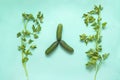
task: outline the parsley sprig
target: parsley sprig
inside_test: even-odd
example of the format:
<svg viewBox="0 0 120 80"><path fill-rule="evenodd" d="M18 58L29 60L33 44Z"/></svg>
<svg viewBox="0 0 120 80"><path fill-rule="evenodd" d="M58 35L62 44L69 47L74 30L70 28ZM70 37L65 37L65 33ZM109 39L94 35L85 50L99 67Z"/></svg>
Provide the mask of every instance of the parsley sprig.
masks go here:
<svg viewBox="0 0 120 80"><path fill-rule="evenodd" d="M87 26L91 26L95 32L95 34L87 36L85 33L80 35L80 39L81 41L86 43L86 45L90 42L94 42L95 44L95 48L90 48L86 53L89 60L86 64L86 67L89 69L93 69L95 68L96 70L94 78L94 80L96 80L96 77L100 67L103 62L104 61L108 58L109 54L109 53L100 54L102 53L102 47L101 43L102 37L101 32L104 28L105 29L107 22L102 22L101 13L101 12L103 9L103 7L101 5L97 6L95 5L93 10L90 11L84 14L83 13L84 22L86 25Z"/></svg>
<svg viewBox="0 0 120 80"><path fill-rule="evenodd" d="M32 55L32 50L36 49L37 47L35 43L34 42L35 39L38 39L39 36L38 35L41 30L41 25L39 24L43 23L43 14L40 12L39 11L37 15L35 18L32 14L28 14L24 13L22 14L24 27L22 31L17 33L17 39L18 37L21 41L21 43L18 47L18 50L21 52L22 56L22 64L24 68L27 79L28 80L29 80L28 73L27 69L26 64L27 63L29 59L29 55ZM29 23L32 22L32 25L29 27L31 27L31 31L29 30L30 28L28 28L28 23Z"/></svg>

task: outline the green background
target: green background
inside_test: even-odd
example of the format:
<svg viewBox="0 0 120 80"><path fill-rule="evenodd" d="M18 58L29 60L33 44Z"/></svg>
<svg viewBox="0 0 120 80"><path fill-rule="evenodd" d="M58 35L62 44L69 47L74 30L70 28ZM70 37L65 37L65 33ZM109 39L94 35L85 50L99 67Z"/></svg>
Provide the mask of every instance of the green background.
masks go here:
<svg viewBox="0 0 120 80"><path fill-rule="evenodd" d="M21 55L19 51L18 52L17 47L20 43L20 41L16 37L17 32L21 31L23 27L22 18L21 14L24 12L29 13L31 13L35 15L40 11L44 14L44 22L42 25L42 30L39 36L39 39L35 41L38 47L35 51L34 51L32 56L30 56L30 59L27 64L28 68L29 76L30 80L93 80L94 75L95 71L88 71L85 66L85 63L88 61L85 52L86 51L92 46L94 46L93 42L87 46L85 46L85 44L80 42L79 37L80 34L85 33L89 34L93 34L94 31L90 28L86 28L82 18L82 14L87 12L94 8L95 3L96 5L100 4L105 8L102 12L102 16L103 20L108 22L107 27L102 33L103 37L102 40L103 52L109 52L110 54L109 58L103 63L97 76L97 80L120 80L120 76L119 78L120 72L120 62L119 64L120 58L120 5L120 1L118 0L0 0L0 80L26 80L25 74L21 62ZM45 51L51 44L53 42L56 40L56 31L57 25L60 23L64 24L63 25L63 39L75 49L73 50L75 50L73 55L71 55L65 51L59 46L50 57L46 57L45 55Z"/></svg>

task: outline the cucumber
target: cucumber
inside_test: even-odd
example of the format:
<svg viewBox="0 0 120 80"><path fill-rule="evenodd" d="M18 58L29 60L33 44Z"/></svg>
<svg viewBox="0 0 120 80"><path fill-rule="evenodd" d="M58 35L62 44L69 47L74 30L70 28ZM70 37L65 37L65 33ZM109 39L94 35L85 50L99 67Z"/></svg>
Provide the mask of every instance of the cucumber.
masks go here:
<svg viewBox="0 0 120 80"><path fill-rule="evenodd" d="M58 45L58 41L54 41L56 42L53 42L49 48L47 48L47 50L45 52L46 55L48 55L55 50L55 49Z"/></svg>
<svg viewBox="0 0 120 80"><path fill-rule="evenodd" d="M57 41L60 41L62 37L62 29L63 25L62 24L58 24L56 35L57 39Z"/></svg>
<svg viewBox="0 0 120 80"><path fill-rule="evenodd" d="M63 48L69 52L72 52L70 53L74 52L74 49L68 45L65 41L61 40L60 43L60 44Z"/></svg>

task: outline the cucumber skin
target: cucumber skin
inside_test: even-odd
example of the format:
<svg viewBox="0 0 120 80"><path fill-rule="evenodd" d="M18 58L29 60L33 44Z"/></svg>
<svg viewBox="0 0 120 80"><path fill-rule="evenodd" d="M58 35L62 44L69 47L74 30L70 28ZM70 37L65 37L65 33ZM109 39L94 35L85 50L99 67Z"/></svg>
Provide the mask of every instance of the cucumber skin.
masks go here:
<svg viewBox="0 0 120 80"><path fill-rule="evenodd" d="M56 35L57 39L57 41L60 41L62 37L62 31L63 25L62 24L58 24Z"/></svg>
<svg viewBox="0 0 120 80"><path fill-rule="evenodd" d="M53 42L50 46L50 48L49 46L45 52L46 55L48 55L55 50L55 48L59 45L57 44L60 42L57 41Z"/></svg>
<svg viewBox="0 0 120 80"><path fill-rule="evenodd" d="M69 52L72 52L70 53L74 52L74 49L68 45L65 41L61 40L60 43L60 44L63 48Z"/></svg>

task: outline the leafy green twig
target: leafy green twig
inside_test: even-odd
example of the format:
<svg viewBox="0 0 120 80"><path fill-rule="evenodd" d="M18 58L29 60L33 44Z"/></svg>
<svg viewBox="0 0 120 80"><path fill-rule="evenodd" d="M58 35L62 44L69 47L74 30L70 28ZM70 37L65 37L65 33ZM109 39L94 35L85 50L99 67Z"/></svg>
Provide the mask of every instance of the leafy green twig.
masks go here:
<svg viewBox="0 0 120 80"><path fill-rule="evenodd" d="M22 53L22 64L25 71L25 72L27 79L28 80L29 80L28 73L27 69L26 64L29 59L28 56L31 55L32 55L32 50L36 49L38 47L33 43L34 41L34 39L38 39L39 36L38 35L41 30L41 26L40 25L42 22L43 18L43 14L40 12L39 11L36 17L36 18L31 14L22 13L24 14L22 14L24 27L22 31L17 33L17 38L20 38L21 40L21 44L22 45L18 46L18 50ZM28 30L30 28L27 27L29 22L32 22L32 26L31 27L32 31Z"/></svg>
<svg viewBox="0 0 120 80"><path fill-rule="evenodd" d="M90 69L96 68L95 77L94 75L94 80L96 80L96 77L99 70L100 66L103 62L109 55L109 53L100 54L102 51L102 45L99 43L101 43L102 35L101 37L101 32L104 28L105 29L107 22L102 22L101 13L101 12L103 9L104 8L100 6L102 5L97 6L95 5L93 10L90 11L85 14L83 14L84 22L86 25L87 26L91 25L91 26L94 30L96 33L97 34L87 36L86 34L82 34L80 35L80 39L81 41L86 43L87 46L88 42L94 42L95 44L95 48L93 48L89 49L86 53L89 59L89 60L86 65L87 68Z"/></svg>

